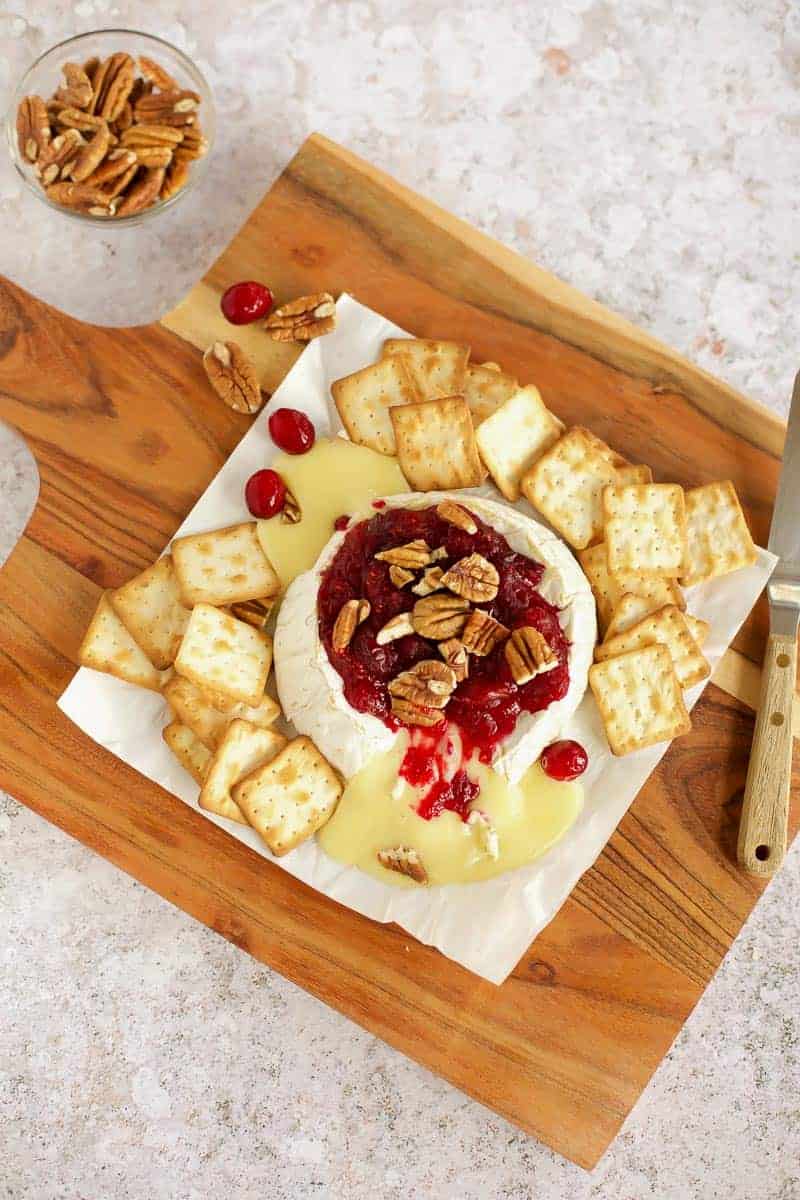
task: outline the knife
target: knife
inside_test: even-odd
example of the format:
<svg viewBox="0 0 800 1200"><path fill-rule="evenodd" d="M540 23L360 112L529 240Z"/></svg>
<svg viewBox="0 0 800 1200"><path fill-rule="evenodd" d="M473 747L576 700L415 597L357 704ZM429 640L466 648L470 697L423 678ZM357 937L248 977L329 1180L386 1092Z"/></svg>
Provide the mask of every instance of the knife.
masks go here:
<svg viewBox="0 0 800 1200"><path fill-rule="evenodd" d="M797 665L797 637L800 618L800 372L795 381L787 431L782 468L767 548L780 558L767 587L770 617L770 630L762 674L761 692L746 782L737 851L739 862L749 873L770 877L780 866L786 853L793 745L792 719Z"/></svg>

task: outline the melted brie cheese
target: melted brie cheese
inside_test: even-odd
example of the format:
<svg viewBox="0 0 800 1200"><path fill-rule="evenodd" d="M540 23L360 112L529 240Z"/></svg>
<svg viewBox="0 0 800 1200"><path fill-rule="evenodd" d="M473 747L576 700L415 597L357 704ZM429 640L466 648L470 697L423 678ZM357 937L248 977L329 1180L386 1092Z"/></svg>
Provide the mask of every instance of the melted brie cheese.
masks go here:
<svg viewBox="0 0 800 1200"><path fill-rule="evenodd" d="M302 516L297 524L284 523L279 517L258 521L257 531L260 543L285 588L301 573L311 568L333 532L335 518L366 509L374 499L407 491L408 485L395 458L383 455L340 438L321 439L304 455L280 454L272 465L282 477L299 504Z"/></svg>
<svg viewBox="0 0 800 1200"><path fill-rule="evenodd" d="M403 733L389 751L377 755L350 780L332 818L317 835L320 846L331 858L355 866L386 883L404 887L420 886L402 875L382 867L377 859L377 851L402 846L417 850L432 885L479 882L534 861L559 840L575 821L583 805L583 789L579 782L559 783L546 776L538 764L530 768L516 785L480 763L470 763L466 771L480 784L480 795L471 807L475 816L466 823L456 813L445 811L431 821L421 818L415 810L421 794L398 776L398 768L409 738Z"/></svg>

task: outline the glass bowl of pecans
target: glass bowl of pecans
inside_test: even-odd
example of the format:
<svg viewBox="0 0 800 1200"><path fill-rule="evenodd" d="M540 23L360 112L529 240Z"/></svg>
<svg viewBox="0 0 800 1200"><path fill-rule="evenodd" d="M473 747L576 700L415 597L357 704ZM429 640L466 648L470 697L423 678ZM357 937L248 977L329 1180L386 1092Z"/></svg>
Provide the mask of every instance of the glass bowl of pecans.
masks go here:
<svg viewBox="0 0 800 1200"><path fill-rule="evenodd" d="M205 170L215 134L215 117L211 91L197 66L180 50L158 37L124 29L108 29L71 38L51 48L33 63L18 85L6 121L7 139L15 166L28 188L48 205L76 219L99 224L135 224L169 208L197 184Z"/></svg>

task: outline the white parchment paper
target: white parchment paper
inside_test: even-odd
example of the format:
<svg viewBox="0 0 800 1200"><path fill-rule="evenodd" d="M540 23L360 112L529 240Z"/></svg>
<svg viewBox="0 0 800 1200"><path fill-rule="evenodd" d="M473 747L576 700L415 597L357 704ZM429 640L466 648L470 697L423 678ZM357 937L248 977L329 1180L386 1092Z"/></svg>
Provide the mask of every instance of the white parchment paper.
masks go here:
<svg viewBox="0 0 800 1200"><path fill-rule="evenodd" d="M282 859L274 859L253 830L198 809L198 786L176 761L160 736L169 715L160 696L82 667L61 697L58 706L92 739L281 868L335 900L375 920L395 923L477 974L495 983L503 982L540 930L553 918L582 874L592 865L637 794L668 748L663 744L619 760L610 754L594 702L588 693L562 735L576 738L588 750L591 764L584 778L586 798L582 814L562 841L534 863L487 882L414 890L394 888L328 858L313 839ZM341 426L329 395L330 382L375 360L386 337L403 336L404 331L346 295L339 300L335 332L311 343L178 530L176 536L219 528L246 519L242 487L253 471L268 465L277 452L268 434L265 413L282 406L301 408L313 419L319 436L338 432ZM689 610L712 624L705 653L714 669L762 590L777 560L763 549L756 565L687 592ZM698 700L704 684L686 693L689 708ZM492 487L478 490L501 500ZM532 513L524 500L517 507Z"/></svg>

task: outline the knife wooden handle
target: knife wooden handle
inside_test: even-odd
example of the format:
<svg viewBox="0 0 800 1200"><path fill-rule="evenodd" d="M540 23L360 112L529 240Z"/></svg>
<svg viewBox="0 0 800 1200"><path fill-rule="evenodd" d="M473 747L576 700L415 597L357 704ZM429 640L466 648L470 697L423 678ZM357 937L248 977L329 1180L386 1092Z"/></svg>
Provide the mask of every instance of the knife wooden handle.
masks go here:
<svg viewBox="0 0 800 1200"><path fill-rule="evenodd" d="M739 862L749 872L762 876L772 876L782 864L786 851L793 744L792 718L797 662L797 639L788 635L770 634L763 668L760 700L747 775L737 851Z"/></svg>

